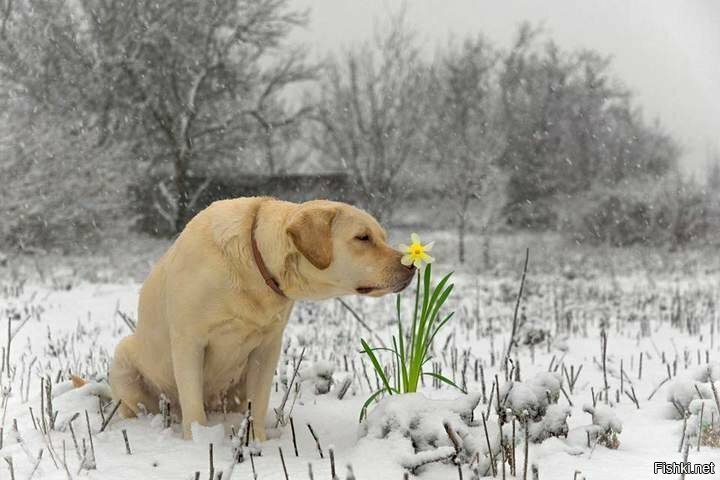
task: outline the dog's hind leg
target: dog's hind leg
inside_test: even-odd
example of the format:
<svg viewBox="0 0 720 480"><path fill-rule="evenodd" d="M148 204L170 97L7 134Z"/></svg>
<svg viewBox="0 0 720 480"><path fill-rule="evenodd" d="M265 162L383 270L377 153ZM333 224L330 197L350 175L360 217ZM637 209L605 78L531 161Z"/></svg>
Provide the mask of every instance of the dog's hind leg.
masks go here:
<svg viewBox="0 0 720 480"><path fill-rule="evenodd" d="M149 392L142 375L135 362L134 348L135 344L135 336L131 335L121 340L116 348L110 371L110 384L115 402L121 400L120 414L125 418L137 416L143 408L150 413L159 413L159 397Z"/></svg>

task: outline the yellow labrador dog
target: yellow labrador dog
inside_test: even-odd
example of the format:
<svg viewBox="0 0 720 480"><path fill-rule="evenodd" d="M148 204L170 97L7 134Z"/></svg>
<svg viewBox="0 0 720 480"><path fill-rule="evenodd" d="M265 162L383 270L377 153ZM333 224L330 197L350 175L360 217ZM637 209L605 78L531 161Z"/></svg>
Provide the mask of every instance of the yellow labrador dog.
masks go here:
<svg viewBox="0 0 720 480"><path fill-rule="evenodd" d="M295 301L302 299L324 299L351 294L378 296L404 289L413 278L413 269L401 265L401 253L387 245L384 231L375 219L363 211L343 203L320 200L298 204L267 198L241 198L216 202L193 218L148 276L140 292L137 330L117 345L110 373L111 386L115 400L121 400L121 414L127 417L135 416L143 409L153 413L159 412L159 394L165 394L174 408L180 407L184 437L190 438L192 423L206 424L206 409L218 408L224 402L229 411L243 411L250 402L255 419L255 437L261 441L267 439L264 422L268 407L272 381L282 344L282 334Z"/></svg>

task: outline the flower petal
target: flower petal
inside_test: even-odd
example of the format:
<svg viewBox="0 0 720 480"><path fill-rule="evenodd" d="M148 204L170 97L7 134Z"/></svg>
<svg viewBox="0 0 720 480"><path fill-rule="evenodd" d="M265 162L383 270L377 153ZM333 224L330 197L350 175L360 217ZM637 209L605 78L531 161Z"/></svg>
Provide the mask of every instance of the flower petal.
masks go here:
<svg viewBox="0 0 720 480"><path fill-rule="evenodd" d="M434 245L435 241L431 241L433 242L429 242L426 246L425 244L424 249L426 251L431 251Z"/></svg>
<svg viewBox="0 0 720 480"><path fill-rule="evenodd" d="M413 263L416 268L419 269L422 267L422 260L419 258L417 258Z"/></svg>
<svg viewBox="0 0 720 480"><path fill-rule="evenodd" d="M432 263L435 259L431 256L425 253L423 253L422 256L422 260L428 264Z"/></svg>
<svg viewBox="0 0 720 480"><path fill-rule="evenodd" d="M410 249L410 247L408 245L401 243L399 245L399 250L404 252L408 252Z"/></svg>
<svg viewBox="0 0 720 480"><path fill-rule="evenodd" d="M413 259L411 255L407 254L401 258L401 263L406 266L410 266L413 262Z"/></svg>
<svg viewBox="0 0 720 480"><path fill-rule="evenodd" d="M420 238L417 233L412 233L411 236L412 243L421 243L420 240Z"/></svg>

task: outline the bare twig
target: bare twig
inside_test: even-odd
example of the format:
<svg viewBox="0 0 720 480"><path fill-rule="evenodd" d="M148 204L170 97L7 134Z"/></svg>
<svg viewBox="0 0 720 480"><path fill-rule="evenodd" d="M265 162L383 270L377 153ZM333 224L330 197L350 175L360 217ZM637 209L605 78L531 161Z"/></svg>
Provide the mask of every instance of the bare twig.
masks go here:
<svg viewBox="0 0 720 480"><path fill-rule="evenodd" d="M709 375L709 381L710 385L716 405L718 412L720 412L720 396L717 391L714 381L711 375ZM709 371L710 367L708 367Z"/></svg>
<svg viewBox="0 0 720 480"><path fill-rule="evenodd" d="M304 359L305 349L304 347L294 368L293 374L289 383L286 390L281 403L279 407L274 409L276 416L276 422L275 427L281 424L285 425L286 423L284 410L291 391L294 383L299 371L301 365Z"/></svg>
<svg viewBox="0 0 720 480"><path fill-rule="evenodd" d="M291 429L293 444L295 456L297 457L299 456L298 451L296 437L294 425L294 422L292 416L291 416L289 420L290 420Z"/></svg>
<svg viewBox="0 0 720 480"><path fill-rule="evenodd" d="M118 400L115 405L109 416L106 418L101 427L99 431L99 432L103 432L104 431L119 408L121 404L121 400Z"/></svg>
<svg viewBox="0 0 720 480"><path fill-rule="evenodd" d="M329 449L329 457L331 469L331 480L339 480L336 474L335 458L334 454L334 450L331 446Z"/></svg>
<svg viewBox="0 0 720 480"><path fill-rule="evenodd" d="M634 387L631 386L631 390L629 393L626 389L625 393L630 399L630 400L634 402L638 410L639 409L640 409L639 403L636 394L634 390Z"/></svg>
<svg viewBox="0 0 720 480"><path fill-rule="evenodd" d="M669 381L669 378L667 377L663 379L663 381L658 384L648 397L647 401L648 400L651 400L653 397L662 386Z"/></svg>
<svg viewBox="0 0 720 480"><path fill-rule="evenodd" d="M601 331L601 342L602 364L604 384L605 403L608 404L609 402L608 398L609 386L607 376L607 345L608 339L606 330L603 328Z"/></svg>
<svg viewBox="0 0 720 480"><path fill-rule="evenodd" d="M355 319L374 337L377 342L381 347L386 348L385 344L381 337L376 333L374 329L370 328L355 310L347 303L341 298L335 298L344 308L348 310Z"/></svg>
<svg viewBox="0 0 720 480"><path fill-rule="evenodd" d="M29 476L28 475L28 480L31 480L38 468L42 459L43 455L43 449L40 449L39 453L38 454L37 459Z"/></svg>
<svg viewBox="0 0 720 480"><path fill-rule="evenodd" d="M132 454L128 437L127 432L124 428L122 431L122 433L127 454L130 455Z"/></svg>
<svg viewBox="0 0 720 480"><path fill-rule="evenodd" d="M214 452L213 443L209 443L209 480L214 480L214 473L215 469L214 464Z"/></svg>
<svg viewBox="0 0 720 480"><path fill-rule="evenodd" d="M13 460L11 456L5 456L4 459L7 463L10 474L10 480L15 480Z"/></svg>
<svg viewBox="0 0 720 480"><path fill-rule="evenodd" d="M496 468L494 456L489 438L489 435L487 427L486 419L485 415L482 415L484 434L485 432L486 444L487 444L490 461L493 476L496 476L497 473Z"/></svg>
<svg viewBox="0 0 720 480"><path fill-rule="evenodd" d="M529 455L529 420L527 414L525 417L525 433L524 456L524 461L523 480L527 480L527 475Z"/></svg>
<svg viewBox="0 0 720 480"><path fill-rule="evenodd" d="M703 428L704 405L702 401L701 405L701 409L697 427L698 431L697 450L699 453L702 438Z"/></svg>
<svg viewBox="0 0 720 480"><path fill-rule="evenodd" d="M518 314L520 302L522 297L529 259L529 248L526 248L526 252L523 269L520 285L514 310L512 328L510 337L504 358L503 365L506 370L507 366L507 361L510 357L514 345L516 341L516 336L518 328Z"/></svg>
<svg viewBox="0 0 720 480"><path fill-rule="evenodd" d="M289 477L286 464L284 458L283 451L282 453L282 448L278 445L278 449L281 462L284 474L285 480L289 480Z"/></svg>
<svg viewBox="0 0 720 480"><path fill-rule="evenodd" d="M307 425L310 432L312 436L315 441L317 449L321 459L324 458L323 450L322 449L319 440L312 427L309 423Z"/></svg>

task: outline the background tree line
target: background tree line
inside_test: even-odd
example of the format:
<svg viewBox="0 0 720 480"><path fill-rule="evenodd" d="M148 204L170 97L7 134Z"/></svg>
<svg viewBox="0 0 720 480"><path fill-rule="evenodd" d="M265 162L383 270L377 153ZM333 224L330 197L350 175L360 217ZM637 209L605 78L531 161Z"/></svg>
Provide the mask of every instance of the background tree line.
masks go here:
<svg viewBox="0 0 720 480"><path fill-rule="evenodd" d="M386 221L411 223L418 210L452 211L452 218L436 224L457 229L462 260L466 232L471 228L485 232L511 228L560 229L582 240L620 245L639 242L680 244L701 237L717 219L717 200L712 191L679 174L680 147L658 124L646 122L630 91L612 77L610 59L592 50L567 51L530 25L521 25L510 48L498 48L481 35L449 43L431 55L425 54L400 14L365 43L315 63L306 49L289 41L292 33L307 24L307 13L292 10L286 0L81 0L77 2L47 2L39 0L0 0L0 152L2 243L25 250L90 245L105 229L129 230L135 222L129 192L141 185L150 188L158 198L140 208L153 210L164 219L169 231L179 231L218 180L267 175L281 182L286 174L346 173L353 200ZM712 155L715 177L720 178L717 155Z"/></svg>

